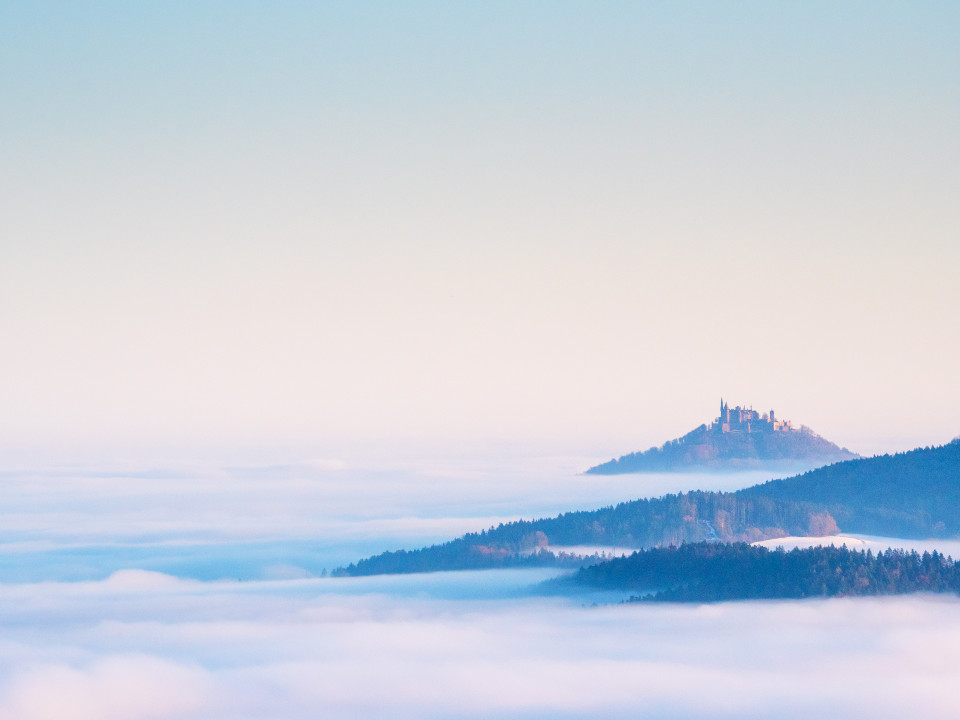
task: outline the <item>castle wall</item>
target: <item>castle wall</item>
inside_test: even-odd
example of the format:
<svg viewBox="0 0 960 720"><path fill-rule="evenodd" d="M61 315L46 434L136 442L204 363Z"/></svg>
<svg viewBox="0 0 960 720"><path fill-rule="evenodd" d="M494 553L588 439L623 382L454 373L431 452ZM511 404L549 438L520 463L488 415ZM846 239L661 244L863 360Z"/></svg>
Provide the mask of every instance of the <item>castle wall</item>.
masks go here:
<svg viewBox="0 0 960 720"><path fill-rule="evenodd" d="M736 432L753 433L784 432L793 430L792 424L788 421L777 420L773 409L761 417L760 413L752 409L738 406L732 409L721 400L721 413L714 426L722 433Z"/></svg>

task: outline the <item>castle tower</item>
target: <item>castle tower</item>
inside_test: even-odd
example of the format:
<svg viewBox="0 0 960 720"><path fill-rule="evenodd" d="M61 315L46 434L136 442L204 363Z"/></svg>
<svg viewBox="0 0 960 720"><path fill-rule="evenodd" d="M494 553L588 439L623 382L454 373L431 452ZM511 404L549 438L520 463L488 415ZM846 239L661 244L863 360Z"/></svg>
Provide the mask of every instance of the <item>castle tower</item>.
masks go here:
<svg viewBox="0 0 960 720"><path fill-rule="evenodd" d="M720 406L720 415L718 419L716 428L718 432L723 433L729 431L729 406L721 397Z"/></svg>

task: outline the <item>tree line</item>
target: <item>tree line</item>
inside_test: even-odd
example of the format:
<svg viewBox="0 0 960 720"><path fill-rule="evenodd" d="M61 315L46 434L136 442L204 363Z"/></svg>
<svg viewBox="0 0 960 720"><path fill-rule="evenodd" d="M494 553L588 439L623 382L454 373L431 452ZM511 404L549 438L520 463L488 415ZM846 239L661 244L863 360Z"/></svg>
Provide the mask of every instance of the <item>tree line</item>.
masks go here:
<svg viewBox="0 0 960 720"><path fill-rule="evenodd" d="M960 592L960 567L950 558L936 551L922 553L890 549L884 552L858 551L842 547L825 546L787 551L746 544L694 543L677 547L655 548L580 569L573 578L576 583L605 589L642 590L641 594L631 596L631 600L699 602L756 599L788 599L899 594L919 592Z"/></svg>

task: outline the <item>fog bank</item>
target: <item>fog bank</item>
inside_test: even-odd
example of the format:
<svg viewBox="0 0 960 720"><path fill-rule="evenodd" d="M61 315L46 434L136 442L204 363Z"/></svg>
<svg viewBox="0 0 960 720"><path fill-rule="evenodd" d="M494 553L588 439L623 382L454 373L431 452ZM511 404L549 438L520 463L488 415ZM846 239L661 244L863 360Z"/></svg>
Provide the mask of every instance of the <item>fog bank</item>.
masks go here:
<svg viewBox="0 0 960 720"><path fill-rule="evenodd" d="M851 718L952 717L960 697L954 674L960 658L960 600L932 597L670 606L583 606L560 599L510 597L539 575L520 572L478 573L399 578L242 583L204 583L133 571L100 582L2 586L0 594L4 608L0 649L0 718L24 720L35 718L175 718L184 719L360 717L651 717L670 718L767 716L799 719L822 713ZM462 594L464 580L473 593Z"/></svg>

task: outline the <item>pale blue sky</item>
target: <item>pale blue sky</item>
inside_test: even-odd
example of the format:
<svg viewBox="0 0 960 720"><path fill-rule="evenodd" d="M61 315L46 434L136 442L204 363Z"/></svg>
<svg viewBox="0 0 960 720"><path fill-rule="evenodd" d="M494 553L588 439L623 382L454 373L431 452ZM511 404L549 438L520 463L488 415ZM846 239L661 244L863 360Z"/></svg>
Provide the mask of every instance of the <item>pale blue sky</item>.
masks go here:
<svg viewBox="0 0 960 720"><path fill-rule="evenodd" d="M5 3L0 9L0 351L0 449L5 453L230 447L331 456L348 447L500 448L606 456L660 443L714 416L719 397L771 407L862 453L942 442L960 434L960 384L956 379L960 198L960 7L953 3L227 3Z"/></svg>

